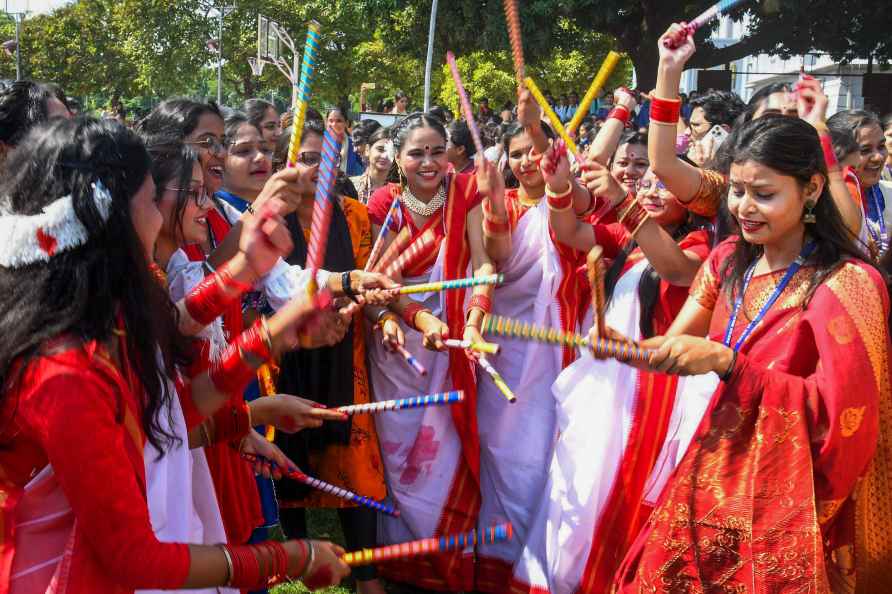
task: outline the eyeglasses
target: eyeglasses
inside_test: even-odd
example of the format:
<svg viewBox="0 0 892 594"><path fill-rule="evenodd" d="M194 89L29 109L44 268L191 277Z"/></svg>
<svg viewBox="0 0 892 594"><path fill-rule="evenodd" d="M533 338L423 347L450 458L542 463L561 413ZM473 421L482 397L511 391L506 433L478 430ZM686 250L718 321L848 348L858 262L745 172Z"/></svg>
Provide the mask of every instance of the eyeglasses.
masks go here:
<svg viewBox="0 0 892 594"><path fill-rule="evenodd" d="M659 192L665 192L667 189L665 185L659 180L654 183L647 181L638 181L636 188L638 192L648 192L653 189Z"/></svg>
<svg viewBox="0 0 892 594"><path fill-rule="evenodd" d="M179 193L185 193L186 198L193 201L201 209L209 203L209 197L204 186L200 186L196 188L187 188L165 187L166 190L175 191Z"/></svg>
<svg viewBox="0 0 892 594"><path fill-rule="evenodd" d="M206 151L215 156L221 156L226 153L227 147L218 140L211 138L207 138L200 141L190 141L185 143L185 144L197 147Z"/></svg>
<svg viewBox="0 0 892 594"><path fill-rule="evenodd" d="M320 152L306 151L308 152L301 152L298 154L297 161L299 163L311 167L321 164L322 156Z"/></svg>

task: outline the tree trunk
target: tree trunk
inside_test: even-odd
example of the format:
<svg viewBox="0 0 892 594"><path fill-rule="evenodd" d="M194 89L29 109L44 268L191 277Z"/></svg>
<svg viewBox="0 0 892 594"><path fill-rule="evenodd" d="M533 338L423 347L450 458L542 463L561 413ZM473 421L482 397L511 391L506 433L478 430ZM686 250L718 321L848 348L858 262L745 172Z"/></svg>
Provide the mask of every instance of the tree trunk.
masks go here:
<svg viewBox="0 0 892 594"><path fill-rule="evenodd" d="M637 87L643 91L649 93L655 86L659 60L659 54L655 51L656 39L652 43L644 42L637 47L626 50L632 61L635 69Z"/></svg>

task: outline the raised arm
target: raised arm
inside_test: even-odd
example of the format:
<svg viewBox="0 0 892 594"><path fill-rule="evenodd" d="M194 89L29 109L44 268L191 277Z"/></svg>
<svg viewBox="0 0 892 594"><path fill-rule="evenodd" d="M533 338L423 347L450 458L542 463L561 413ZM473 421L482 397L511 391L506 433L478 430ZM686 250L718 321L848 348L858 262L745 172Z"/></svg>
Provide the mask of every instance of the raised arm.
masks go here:
<svg viewBox="0 0 892 594"><path fill-rule="evenodd" d="M587 154L588 159L606 167L617 148L626 124L634 111L637 104L633 95L625 87L620 87L614 93L614 108L609 114L607 119L601 127Z"/></svg>

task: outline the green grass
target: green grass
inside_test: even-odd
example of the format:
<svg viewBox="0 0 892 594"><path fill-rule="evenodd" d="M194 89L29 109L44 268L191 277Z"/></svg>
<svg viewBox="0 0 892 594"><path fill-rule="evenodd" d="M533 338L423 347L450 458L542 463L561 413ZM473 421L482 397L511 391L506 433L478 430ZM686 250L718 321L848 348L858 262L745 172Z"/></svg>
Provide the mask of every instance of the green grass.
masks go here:
<svg viewBox="0 0 892 594"><path fill-rule="evenodd" d="M343 546L345 542L336 510L330 509L309 509L307 513L308 531L311 538L316 539L333 541ZM310 591L301 584L296 582L292 584L284 584L272 589L272 594L302 594ZM321 591L325 594L354 594L355 590L352 585L352 580L345 580L344 584L349 585L329 588Z"/></svg>

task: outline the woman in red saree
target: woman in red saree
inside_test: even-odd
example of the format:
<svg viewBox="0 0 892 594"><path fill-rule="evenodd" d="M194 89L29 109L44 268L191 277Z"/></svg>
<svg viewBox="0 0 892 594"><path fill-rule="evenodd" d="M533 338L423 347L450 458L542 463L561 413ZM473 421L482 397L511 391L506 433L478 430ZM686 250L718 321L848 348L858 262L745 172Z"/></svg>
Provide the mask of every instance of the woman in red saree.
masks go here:
<svg viewBox="0 0 892 594"><path fill-rule="evenodd" d="M202 417L211 415L242 387L271 354L296 343L295 331L313 308L297 305L240 335L210 370L185 382L177 372L190 364L189 349L177 327L199 328L215 317L256 275L272 266L285 244L272 239L281 222L270 208L260 218L267 230L247 224L236 257L175 308L152 277L147 264L161 225L147 152L139 139L117 123L81 119L57 120L35 129L11 158L4 180L0 227L7 241L0 247L0 296L2 300L0 374L4 390L0 408L2 539L0 543L0 592L71 594L102 592L125 593L140 588L204 588L220 586L255 588L269 581L303 573L314 586L332 584L348 571L337 558L340 549L327 544L296 541L245 546L159 542L150 521L144 448L148 441L163 458L189 438L172 430L179 412L175 382L181 384L181 402ZM214 427L219 438L244 432L250 425L250 412L243 406ZM199 523L187 542L203 542Z"/></svg>
<svg viewBox="0 0 892 594"><path fill-rule="evenodd" d="M889 378L889 297L882 274L864 259L845 228L827 187L827 172L816 130L801 119L778 116L746 123L733 140L728 207L740 226L740 236L721 243L701 270L686 304L666 336L645 341L644 346L656 349L649 365L655 370L680 376L714 372L722 378L688 451L664 490L649 521L627 555L613 585L618 592L823 592L888 591L892 578L888 570L892 539L884 527L890 503L889 467L892 412Z"/></svg>

